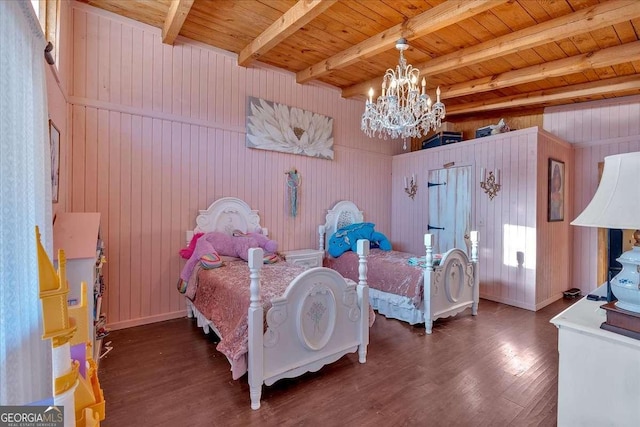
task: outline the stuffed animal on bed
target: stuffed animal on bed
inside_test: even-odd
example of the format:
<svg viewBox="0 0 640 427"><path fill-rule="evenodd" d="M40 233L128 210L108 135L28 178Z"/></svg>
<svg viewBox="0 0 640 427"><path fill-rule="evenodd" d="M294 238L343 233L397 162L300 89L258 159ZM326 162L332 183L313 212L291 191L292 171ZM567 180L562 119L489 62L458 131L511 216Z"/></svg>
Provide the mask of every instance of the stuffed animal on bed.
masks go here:
<svg viewBox="0 0 640 427"><path fill-rule="evenodd" d="M232 234L235 237L247 237L256 240L259 247L263 248L266 253L276 253L277 249L277 242L269 239L264 234L252 232L250 233L244 233L239 230L234 230Z"/></svg>
<svg viewBox="0 0 640 427"><path fill-rule="evenodd" d="M360 239L366 239L370 241L372 247L378 247L383 250L388 251L392 249L391 243L383 233L375 231L373 223L368 223L363 222L349 225L341 228L330 237L328 244L328 251L331 256L338 257L348 250L355 252L357 251L357 241Z"/></svg>
<svg viewBox="0 0 640 427"><path fill-rule="evenodd" d="M189 259L193 253L195 249L195 246L198 240L204 233L195 233L192 238L188 246L184 248L179 251L180 256L185 259Z"/></svg>
<svg viewBox="0 0 640 427"><path fill-rule="evenodd" d="M236 257L248 261L248 249L261 247L265 250L265 263L270 263L274 262L274 255L277 249L277 242L269 239L266 236L259 233L241 233L236 231L233 236L222 232L199 233L195 234L188 247L180 250L180 255L188 260L182 270L178 284L178 290L183 293L186 291L186 283L189 279L196 264L200 262L203 268L208 269L216 268L222 266L222 260L221 256Z"/></svg>

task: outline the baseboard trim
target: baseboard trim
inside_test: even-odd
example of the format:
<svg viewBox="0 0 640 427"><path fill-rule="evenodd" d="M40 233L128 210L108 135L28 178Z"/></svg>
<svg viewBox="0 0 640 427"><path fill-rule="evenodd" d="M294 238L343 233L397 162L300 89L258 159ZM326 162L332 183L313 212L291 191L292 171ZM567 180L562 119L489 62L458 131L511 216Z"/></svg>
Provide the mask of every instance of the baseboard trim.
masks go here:
<svg viewBox="0 0 640 427"><path fill-rule="evenodd" d="M186 309L183 310L151 316L135 319L118 322L110 323L106 326L110 329L113 330L123 329L138 326L174 319L184 317L186 317Z"/></svg>
<svg viewBox="0 0 640 427"><path fill-rule="evenodd" d="M536 311L536 307L516 301L505 298L496 297L491 295L486 295L480 292L479 298L484 299L504 304L532 311ZM481 309L479 307L479 312ZM481 301L480 306L481 308Z"/></svg>
<svg viewBox="0 0 640 427"><path fill-rule="evenodd" d="M485 299L496 302L532 311L537 311L554 302L562 298L563 294L561 293L554 295L546 300L537 303L533 306L529 304L525 304L520 302L508 299L491 296L480 293L480 298Z"/></svg>
<svg viewBox="0 0 640 427"><path fill-rule="evenodd" d="M564 297L562 292L558 293L559 294L554 295L546 300L540 302L536 304L536 311L541 309L554 302Z"/></svg>

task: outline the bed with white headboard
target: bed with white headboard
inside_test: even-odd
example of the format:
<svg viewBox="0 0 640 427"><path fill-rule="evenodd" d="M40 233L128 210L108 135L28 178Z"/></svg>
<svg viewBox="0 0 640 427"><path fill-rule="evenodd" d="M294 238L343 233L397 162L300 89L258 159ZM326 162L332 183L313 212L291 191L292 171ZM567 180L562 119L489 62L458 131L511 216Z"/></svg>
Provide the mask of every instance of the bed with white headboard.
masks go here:
<svg viewBox="0 0 640 427"><path fill-rule="evenodd" d="M281 262L264 266L262 248L250 249L248 261L226 261L222 267L206 270L198 266L192 274L185 294L189 318L194 316L205 331L214 330L221 339L217 348L230 360L235 379L245 373L234 366L244 360L250 388L251 408L259 409L262 384L270 385L279 379L296 377L310 371L316 371L326 364L334 362L346 354L358 352L360 363L365 363L370 324L373 320L370 311L366 278L366 256L368 252L368 241L360 241L359 246L359 283L344 278L334 270L322 267L307 269ZM197 216L195 229L187 232L188 240L196 233L220 231L230 234L235 230L253 232L262 230L258 213L245 202L237 198L226 197L217 200Z"/></svg>
<svg viewBox="0 0 640 427"><path fill-rule="evenodd" d="M427 335L432 333L433 323L436 319L453 316L470 307L473 315L477 315L479 296L478 257L478 232L471 231L471 257L467 256L466 250L452 248L442 255L433 253L433 235L424 234L425 254L419 255L395 251L384 251L372 248L368 257L368 282L371 307L387 317L401 320L413 324L425 324ZM333 208L329 209L323 225L319 226L319 249L325 251L324 265L337 271L345 277L353 277L357 263L354 259L354 252L348 251L336 258L331 257L325 250L325 244L335 232L346 226L364 222L363 212L352 201L340 201Z"/></svg>

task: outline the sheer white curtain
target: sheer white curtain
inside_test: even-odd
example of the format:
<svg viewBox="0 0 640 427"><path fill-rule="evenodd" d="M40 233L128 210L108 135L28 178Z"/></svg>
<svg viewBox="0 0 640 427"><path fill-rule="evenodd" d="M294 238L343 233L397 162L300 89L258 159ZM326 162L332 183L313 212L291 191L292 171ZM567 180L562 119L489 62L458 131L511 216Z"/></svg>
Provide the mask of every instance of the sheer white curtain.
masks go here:
<svg viewBox="0 0 640 427"><path fill-rule="evenodd" d="M48 254L52 253L52 225L50 158L43 52L46 42L29 0L0 1L0 404L25 404L52 396L50 341L42 341L42 327L34 227L39 225Z"/></svg>

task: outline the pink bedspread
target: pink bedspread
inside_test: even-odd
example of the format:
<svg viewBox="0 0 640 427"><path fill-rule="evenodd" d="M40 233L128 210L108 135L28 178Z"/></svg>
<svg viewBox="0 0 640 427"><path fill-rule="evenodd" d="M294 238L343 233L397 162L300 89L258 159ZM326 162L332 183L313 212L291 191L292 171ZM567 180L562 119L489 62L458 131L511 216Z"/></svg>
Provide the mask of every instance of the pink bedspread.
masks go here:
<svg viewBox="0 0 640 427"><path fill-rule="evenodd" d="M246 355L248 351L248 321L247 316L250 303L250 284L248 264L243 261L230 261L220 268L205 270L197 266L189 280L185 296L192 300L196 308L208 319L212 321L222 336L216 349L227 357L231 363L232 379L239 379L247 370ZM302 272L305 268L282 262L262 266L261 273L261 294L265 314L271 306L271 300L282 295L290 282ZM374 311L370 309L369 319L372 326L375 317Z"/></svg>
<svg viewBox="0 0 640 427"><path fill-rule="evenodd" d="M410 298L416 307L419 307L423 299L423 288L424 268L408 265L408 259L417 256L409 253L394 251L385 251L378 249L371 249L367 261L368 268L367 277L368 286L373 289ZM348 251L337 258L329 257L325 258L324 265L339 272L343 277L358 280L358 255L352 251Z"/></svg>

